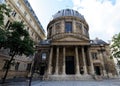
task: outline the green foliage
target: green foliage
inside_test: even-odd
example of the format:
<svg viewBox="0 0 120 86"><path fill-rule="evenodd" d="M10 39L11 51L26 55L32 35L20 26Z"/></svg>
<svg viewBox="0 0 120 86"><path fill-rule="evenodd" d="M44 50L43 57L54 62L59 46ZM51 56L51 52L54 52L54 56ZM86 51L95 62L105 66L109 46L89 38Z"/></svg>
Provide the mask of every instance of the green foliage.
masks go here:
<svg viewBox="0 0 120 86"><path fill-rule="evenodd" d="M34 45L33 41L30 39L29 34L27 31L27 30L24 29L24 24L20 22L15 22L17 21L14 22L11 24L9 30L8 28L9 33L6 35L5 46L3 46L10 49L9 55L11 56L11 57L7 65L5 75L4 75L2 83L4 83L8 73L8 71L11 65L11 63L13 60L15 55L22 55L23 54L28 56L33 54L34 53L34 49L33 45Z"/></svg>
<svg viewBox="0 0 120 86"><path fill-rule="evenodd" d="M22 22L18 22L16 21L11 24L10 23L10 28L6 29L3 27L1 26L4 26L4 17L6 14L9 18L10 9L9 11L9 7L8 9L5 4L0 4L0 48L2 47L7 48L11 49L10 50L9 54L11 57L6 66L6 71L4 76L3 79L2 83L4 83L8 73L8 71L10 67L15 55L21 55L23 54L27 56L32 55L34 52L34 44L30 37L28 32L26 32L28 31L24 29L24 24Z"/></svg>
<svg viewBox="0 0 120 86"><path fill-rule="evenodd" d="M10 35L9 33L6 47L10 49L10 52L12 56L15 52L15 55L20 55L24 54L28 56L29 55L34 53L34 49L33 46L34 44L32 40L30 39L29 34L27 31L27 30L24 29L24 27L23 23L19 22L13 22L10 26L9 31L10 29Z"/></svg>
<svg viewBox="0 0 120 86"><path fill-rule="evenodd" d="M4 14L8 16L9 18L10 14L8 14L12 11L4 4L0 4L0 26L4 24Z"/></svg>
<svg viewBox="0 0 120 86"><path fill-rule="evenodd" d="M7 37L7 32L5 30L1 29L0 30L0 48L3 47L5 47L5 43L7 39L7 38L6 35Z"/></svg>
<svg viewBox="0 0 120 86"><path fill-rule="evenodd" d="M116 34L113 36L111 48L113 56L116 58L120 58L120 33L118 34Z"/></svg>
<svg viewBox="0 0 120 86"><path fill-rule="evenodd" d="M10 14L9 16L10 10L11 9L7 8L8 7L4 4L0 4L0 48L3 47L5 47L5 43L7 39L8 30L7 32L4 27L3 29L2 27L4 24L4 15L8 16L9 18Z"/></svg>

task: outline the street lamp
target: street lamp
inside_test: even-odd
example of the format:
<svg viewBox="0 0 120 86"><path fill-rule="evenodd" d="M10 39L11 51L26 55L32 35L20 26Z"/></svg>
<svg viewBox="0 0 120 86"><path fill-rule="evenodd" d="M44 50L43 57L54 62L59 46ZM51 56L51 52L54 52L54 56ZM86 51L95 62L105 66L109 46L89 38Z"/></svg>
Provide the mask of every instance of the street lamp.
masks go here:
<svg viewBox="0 0 120 86"><path fill-rule="evenodd" d="M34 59L33 59L31 67L30 73L28 77L28 86L31 86L32 78L35 71L35 64Z"/></svg>

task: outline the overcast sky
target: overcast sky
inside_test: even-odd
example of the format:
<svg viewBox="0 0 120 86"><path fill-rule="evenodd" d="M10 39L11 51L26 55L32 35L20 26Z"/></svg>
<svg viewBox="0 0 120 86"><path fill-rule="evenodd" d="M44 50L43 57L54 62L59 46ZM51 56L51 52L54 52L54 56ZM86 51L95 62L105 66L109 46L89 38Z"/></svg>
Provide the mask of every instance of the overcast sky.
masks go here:
<svg viewBox="0 0 120 86"><path fill-rule="evenodd" d="M47 25L52 18L52 14L53 15L59 11L59 10L68 8L76 10L84 16L86 20L89 25L89 29L90 37L91 39L95 39L97 37L106 41L111 40L113 35L118 33L119 31L120 33L120 0L28 0L30 3L32 7L40 21L44 29L46 30Z"/></svg>

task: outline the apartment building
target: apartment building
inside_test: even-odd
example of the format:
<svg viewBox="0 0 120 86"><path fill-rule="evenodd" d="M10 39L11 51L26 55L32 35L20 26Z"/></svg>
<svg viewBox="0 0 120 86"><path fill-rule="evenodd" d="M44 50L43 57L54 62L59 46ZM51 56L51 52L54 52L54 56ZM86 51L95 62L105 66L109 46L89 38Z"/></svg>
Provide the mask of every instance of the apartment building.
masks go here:
<svg viewBox="0 0 120 86"><path fill-rule="evenodd" d="M46 39L45 38L45 32L42 26L30 4L28 1L29 0L0 0L0 3L3 3L7 5L11 10L10 17L5 16L4 22L5 28L9 28L11 22L12 23L14 21L19 21L24 23L25 25L25 29L27 29L29 33L31 38L35 43L36 44L38 44L40 40ZM23 55L24 56L17 56L13 59L16 59L12 62L10 70L8 74L7 78L20 77L27 77L30 69L31 68L31 64L33 60L33 56L31 56L27 57ZM9 49L7 49L1 48L0 51L0 78L1 80L5 72L5 68L7 63L10 58L8 55Z"/></svg>

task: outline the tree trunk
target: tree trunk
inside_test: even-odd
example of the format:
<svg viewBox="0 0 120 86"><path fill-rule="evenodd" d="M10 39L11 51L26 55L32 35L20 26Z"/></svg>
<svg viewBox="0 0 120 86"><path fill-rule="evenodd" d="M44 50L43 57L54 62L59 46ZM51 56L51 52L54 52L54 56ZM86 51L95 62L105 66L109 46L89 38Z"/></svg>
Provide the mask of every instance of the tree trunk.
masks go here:
<svg viewBox="0 0 120 86"><path fill-rule="evenodd" d="M11 65L11 63L15 55L14 53L11 57L11 58L8 63L6 69L4 77L2 79L2 84L4 84L8 73L9 69Z"/></svg>

